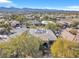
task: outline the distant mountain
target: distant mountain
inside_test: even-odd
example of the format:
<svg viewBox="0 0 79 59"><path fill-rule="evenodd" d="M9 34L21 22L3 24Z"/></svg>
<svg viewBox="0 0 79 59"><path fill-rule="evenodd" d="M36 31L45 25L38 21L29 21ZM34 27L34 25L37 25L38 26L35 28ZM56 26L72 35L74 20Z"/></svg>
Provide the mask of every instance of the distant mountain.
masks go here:
<svg viewBox="0 0 79 59"><path fill-rule="evenodd" d="M4 7L0 7L0 11L7 12L15 12L21 10L18 8L13 8L15 7L8 8Z"/></svg>
<svg viewBox="0 0 79 59"><path fill-rule="evenodd" d="M26 8L21 8L9 7L11 8L4 7L0 7L0 12L15 12L19 13L20 11L21 13L24 12L22 13L29 12L79 12L77 11L66 11L62 10L50 9L38 9Z"/></svg>

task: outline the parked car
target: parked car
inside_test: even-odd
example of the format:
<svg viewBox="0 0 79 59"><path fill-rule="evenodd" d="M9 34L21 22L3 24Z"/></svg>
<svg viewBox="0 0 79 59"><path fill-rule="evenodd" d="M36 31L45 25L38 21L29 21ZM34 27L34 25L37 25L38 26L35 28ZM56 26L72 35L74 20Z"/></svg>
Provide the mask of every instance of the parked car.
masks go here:
<svg viewBox="0 0 79 59"><path fill-rule="evenodd" d="M9 37L6 35L0 35L0 39L7 39Z"/></svg>

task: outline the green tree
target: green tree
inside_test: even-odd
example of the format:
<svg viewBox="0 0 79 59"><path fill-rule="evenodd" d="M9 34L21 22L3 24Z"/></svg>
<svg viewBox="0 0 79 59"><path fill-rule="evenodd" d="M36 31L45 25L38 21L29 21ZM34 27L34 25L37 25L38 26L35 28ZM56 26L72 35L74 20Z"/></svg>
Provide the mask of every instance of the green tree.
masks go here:
<svg viewBox="0 0 79 59"><path fill-rule="evenodd" d="M10 32L11 29L10 24L9 22L5 23L5 21L1 21L3 22L0 22L0 27L7 29L6 30L6 32Z"/></svg>
<svg viewBox="0 0 79 59"><path fill-rule="evenodd" d="M49 30L55 31L59 29L60 29L57 25L56 23L51 23L53 24L50 23L46 25L45 28L47 29L51 29Z"/></svg>
<svg viewBox="0 0 79 59"><path fill-rule="evenodd" d="M11 20L16 20L21 22L25 21L26 17L23 15L21 15L17 14L19 15L12 14L10 17Z"/></svg>
<svg viewBox="0 0 79 59"><path fill-rule="evenodd" d="M50 20L50 17L49 16L45 16L40 20L46 20L44 21L49 20Z"/></svg>

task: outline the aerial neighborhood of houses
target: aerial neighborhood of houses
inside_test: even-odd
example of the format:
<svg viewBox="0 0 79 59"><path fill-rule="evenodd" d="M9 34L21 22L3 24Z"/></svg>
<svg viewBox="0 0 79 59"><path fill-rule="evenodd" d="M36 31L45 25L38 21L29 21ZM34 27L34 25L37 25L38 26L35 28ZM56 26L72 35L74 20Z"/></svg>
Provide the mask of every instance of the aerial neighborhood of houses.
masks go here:
<svg viewBox="0 0 79 59"><path fill-rule="evenodd" d="M10 14L6 15L0 14L0 39L2 40L6 40L10 38L11 37L13 37L27 31L32 35L33 35L42 39L43 40L48 40L46 41L51 40L55 40L58 38L56 37L62 36L60 37L65 38L69 40L74 40L79 41L79 37L78 39L79 35L79 26L78 21L79 23L78 16L76 19L76 15L67 16L69 15L65 16L63 14L55 15L51 14L50 16L47 14L42 15L38 13L39 14L32 15L34 14L27 14L22 16L25 16L25 19L21 18L21 15L16 21L15 15L8 15ZM57 25L56 24L60 27L59 29L55 29L53 25ZM71 31L75 31L73 30L77 31L76 35L72 34ZM52 26L50 26L51 23ZM74 28L76 29L73 29ZM56 30L53 30L54 29Z"/></svg>
<svg viewBox="0 0 79 59"><path fill-rule="evenodd" d="M36 30L35 28L30 28L31 26L37 26L38 27L38 26L44 26L47 25L48 23L53 23L52 21L38 21L38 20L31 20L31 21L27 21L26 25L25 23L22 23L20 21L17 21L17 20L11 20L9 21L4 19L4 17L0 17L1 19L0 19L0 23L2 23L2 26L3 24L9 24L6 26L11 25L9 26L9 29L8 29L9 31L7 31L7 29L5 27L0 27L0 38L1 40L5 40L6 41L7 39L9 39L17 35L19 35L25 32L27 32L29 30L29 32L31 35L34 35L34 36L41 38L42 40L44 40L44 41L48 41L48 40L56 40L56 37L55 34L50 29L47 30L47 29L44 29L44 28L37 28ZM30 24L31 26L27 25ZM29 23L27 24L27 23Z"/></svg>
<svg viewBox="0 0 79 59"><path fill-rule="evenodd" d="M40 38L36 40L40 40L39 39L43 41L44 43L43 45L47 47L46 43L47 45L48 43L48 45L56 41L57 40L59 39L57 38L62 38L62 40L74 41L79 43L79 15L71 13L72 14L68 13L40 13L42 12L38 13L31 13L33 12L29 13L20 14L16 13L18 14L12 13L0 13L0 42L8 42L8 41L12 39L10 38L14 38L18 36L19 36L24 33L28 33L28 34L37 38ZM43 54L45 53L43 50ZM32 39L34 39L33 37ZM48 55L47 57L49 57Z"/></svg>
<svg viewBox="0 0 79 59"><path fill-rule="evenodd" d="M79 58L79 0L0 0L0 58Z"/></svg>

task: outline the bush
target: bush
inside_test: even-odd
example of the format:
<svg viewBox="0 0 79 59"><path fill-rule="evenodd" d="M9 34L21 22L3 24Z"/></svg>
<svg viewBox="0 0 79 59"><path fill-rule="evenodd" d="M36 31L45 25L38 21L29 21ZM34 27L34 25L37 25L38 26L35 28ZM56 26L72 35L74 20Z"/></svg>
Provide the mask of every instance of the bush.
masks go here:
<svg viewBox="0 0 79 59"><path fill-rule="evenodd" d="M59 29L60 29L57 25L56 23L50 24L50 22L47 26L46 24L46 29L51 29L49 30L55 31Z"/></svg>
<svg viewBox="0 0 79 59"><path fill-rule="evenodd" d="M10 32L11 29L10 24L11 23L5 23L5 21L1 21L3 22L0 22L0 27L7 29L6 30L6 32Z"/></svg>
<svg viewBox="0 0 79 59"><path fill-rule="evenodd" d="M42 44L42 41L37 38L34 37L28 34L23 33L25 34L23 34L12 39L11 38L9 42L7 42L0 44L0 55L1 59L2 57L6 58L13 57L23 57L21 58L30 56L33 57L39 57L41 55L39 49L40 44Z"/></svg>
<svg viewBox="0 0 79 59"><path fill-rule="evenodd" d="M56 42L51 46L51 52L53 56L54 57L67 58L72 58L73 57L74 58L79 57L79 48L78 43L65 40L63 40L60 38L58 38Z"/></svg>

